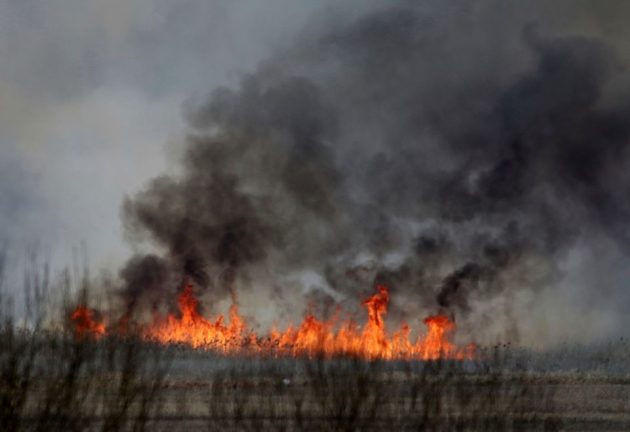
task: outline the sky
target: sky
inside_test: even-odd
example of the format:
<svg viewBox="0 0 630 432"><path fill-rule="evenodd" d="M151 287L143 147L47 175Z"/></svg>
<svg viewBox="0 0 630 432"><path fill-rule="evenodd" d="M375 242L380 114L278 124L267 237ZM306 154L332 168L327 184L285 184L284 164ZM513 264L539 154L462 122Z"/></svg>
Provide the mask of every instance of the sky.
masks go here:
<svg viewBox="0 0 630 432"><path fill-rule="evenodd" d="M381 67L368 62L372 76L362 76L354 55L381 45L368 38L396 39L401 25L427 26L426 55L398 63L385 52L379 55L403 71L400 80L420 96L430 98L436 113L428 109L418 110L419 125L434 121L446 129L479 132L467 123L483 117L483 102L522 97L521 77L536 69L538 49L542 58L553 50L555 38L578 36L602 41L615 53L614 77L601 85L603 105L624 105L629 81L623 72L630 60L630 40L625 17L630 13L630 3L615 1L0 0L0 238L8 245L10 268L18 277L28 251L34 250L60 268L72 261L75 249L84 248L91 270L127 268L130 257L146 253L147 242L134 238L139 225L147 227L149 242L167 251L162 256L170 268L180 259L170 238L150 224L142 212L160 211L136 197L156 176L172 175L194 180L212 163L200 168L180 163L190 154L192 132L213 126L230 131L236 119L204 116L205 108L228 112L213 89L223 86L244 100L233 106L244 111L250 96L243 82L249 77L262 86L286 88L275 82L294 77L306 77L339 114L331 123L341 123L322 133L332 143L336 171L341 165L347 187L332 186L330 210L291 194L311 194L311 187L290 179L287 194L273 195L286 209L302 206L309 209L304 231L290 227L291 239L302 242L319 235L318 228L336 234L374 197L389 197L383 208L409 227L393 235L390 250L370 251L372 233L349 238L343 245L330 241L308 243L311 253L291 251L301 256L300 261L276 258L280 244L270 241L263 264L246 261L244 273L259 274L260 267L273 265L339 299L357 290L337 281L342 269L311 264L338 247L345 251L339 261L375 253L380 268L369 270L403 284L419 283L398 273L387 262L407 261L400 250L407 243L395 236L422 237L426 223L466 231L435 289L442 293L438 305L465 314L476 326L496 307L517 312L500 322L530 320L519 333L528 344L541 339L589 341L623 334L628 322L623 313L629 305L624 209L615 204L625 192L626 177L620 173L597 184L608 189L618 180L619 192L610 201L598 201L587 191L575 196L577 215L573 221L564 213L554 213L561 224L574 223L585 227L571 232L567 239L540 253L540 245L521 244L529 263L541 256L558 262L542 282L518 276L515 285L525 285L508 296L505 290L477 298L449 297L448 281L456 281L472 251L465 245L495 221L463 225L452 217L452 210L467 212L463 205L432 205L427 191L425 207L401 206L393 196L408 199L408 191L417 181L443 188L440 177L426 167L433 165L457 169L464 153L431 151L431 162L421 166L431 172L412 181L399 196L394 173L406 173L412 167L398 166L365 191L359 178L364 167L360 159L348 157L356 151L377 154L379 149L406 150L409 144L382 143L377 138L400 139L401 131L438 147L443 139L460 140L440 133L404 128L405 94ZM233 170L246 189L276 179ZM464 108L445 121L441 115L468 94L462 104L479 115L468 117ZM474 261L481 268L472 279L493 280L496 268ZM411 8L423 17L418 24L391 14ZM495 217L495 210L475 208L470 220ZM592 202L611 206L604 216L587 211ZM344 219L317 218L317 211L342 212ZM383 32L362 31L361 23L382 23ZM264 272L268 285L295 285ZM522 226L537 225L542 214L533 210ZM199 254L219 266L236 267L220 257ZM396 156L380 162L376 156L364 165L401 163ZM326 152L306 168L320 173ZM345 201L357 199L361 206L337 205L339 193ZM285 117L284 100L268 103ZM367 226L378 226L377 217L359 221ZM536 153L546 164L565 163ZM527 28L534 28L533 42L526 42ZM241 164L227 154L225 164ZM527 210L540 202L527 198ZM523 272L523 267L510 267L509 272ZM479 136L496 138L484 129Z"/></svg>
<svg viewBox="0 0 630 432"><path fill-rule="evenodd" d="M122 238L119 215L123 195L135 192L151 177L166 169L169 153L177 152L177 140L183 129L182 112L185 101L203 95L219 84L232 82L278 46L307 19L313 7L288 1L248 2L215 1L149 2L108 1L104 2L65 1L55 4L33 1L2 1L0 5L0 54L4 60L0 72L1 173L0 234L16 249L39 247L43 254L67 260L71 250L84 242L90 257L98 263L119 263L129 251Z"/></svg>

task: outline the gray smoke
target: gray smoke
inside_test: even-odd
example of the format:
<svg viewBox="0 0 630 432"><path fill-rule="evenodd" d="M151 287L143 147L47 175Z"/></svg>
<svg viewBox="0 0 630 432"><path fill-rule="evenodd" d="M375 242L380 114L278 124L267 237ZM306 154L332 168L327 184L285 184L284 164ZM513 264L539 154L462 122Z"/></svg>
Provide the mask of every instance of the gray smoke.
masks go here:
<svg viewBox="0 0 630 432"><path fill-rule="evenodd" d="M220 88L185 114L190 127L180 175L157 177L144 190L124 203L125 227L135 240L147 239L157 245L160 256L135 256L122 271L126 304L171 301L174 281L188 278L215 300L237 291L281 290L287 276L308 272L320 275L328 292L355 301L375 283L387 283L398 300L393 311L406 319L420 310L449 313L459 320L488 318L475 312L498 298L505 299L503 312L508 322L513 311L510 301L519 289L535 293L553 286L563 276L559 265L575 246L610 238L623 252L630 246L629 155L630 97L616 86L625 69L612 46L597 35L552 35L537 28L535 21L518 19L499 8L474 9L449 1L449 7L430 9L412 6L386 6L356 18L316 22L297 37L293 46L263 62L235 88Z"/></svg>

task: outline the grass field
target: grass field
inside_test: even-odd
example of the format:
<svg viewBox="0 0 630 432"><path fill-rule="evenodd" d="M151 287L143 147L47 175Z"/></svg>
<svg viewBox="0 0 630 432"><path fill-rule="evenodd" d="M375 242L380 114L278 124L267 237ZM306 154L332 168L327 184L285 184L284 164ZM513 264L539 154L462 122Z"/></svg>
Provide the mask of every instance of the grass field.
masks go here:
<svg viewBox="0 0 630 432"><path fill-rule="evenodd" d="M35 277L27 280L36 306L27 310L37 319L17 323L4 306L0 322L0 431L183 431L194 430L221 431L557 431L630 431L630 347L625 339L588 347L560 347L552 351L538 352L505 346L481 349L474 361L369 361L354 359L229 357L181 346L157 346L132 337L79 337L63 318L47 319L42 306L47 278ZM67 316L68 309L60 306L61 316ZM73 301L86 302L84 290L82 296Z"/></svg>
<svg viewBox="0 0 630 432"><path fill-rule="evenodd" d="M97 430L101 431L182 430L362 431L371 430L448 431L557 431L566 430L621 431L630 429L630 376L598 370L542 370L537 362L550 361L549 355L542 359L504 349L490 349L477 361L383 362L354 359L287 359L229 358L179 347L157 347L128 339L78 340L70 335L14 333L5 328L2 334L0 417L3 431L35 430L48 431Z"/></svg>

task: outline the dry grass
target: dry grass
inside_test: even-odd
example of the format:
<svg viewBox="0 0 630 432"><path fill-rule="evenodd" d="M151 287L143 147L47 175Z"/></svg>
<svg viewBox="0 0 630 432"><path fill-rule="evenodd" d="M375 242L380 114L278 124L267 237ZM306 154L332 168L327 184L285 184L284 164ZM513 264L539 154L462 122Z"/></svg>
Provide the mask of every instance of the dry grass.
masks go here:
<svg viewBox="0 0 630 432"><path fill-rule="evenodd" d="M26 300L24 310L19 321L13 317L14 302L9 290L0 282L0 423L2 431L79 431L90 430L113 431L137 431L150 430L150 423L159 412L159 395L168 366L167 350L141 342L135 337L110 337L97 341L89 337L77 337L67 319L70 310L78 303L86 303L89 290L87 277L79 278L80 286L74 290L68 272L64 273L53 287L46 267L38 267L34 259L24 278L23 292ZM49 304L56 304L58 315L50 312ZM59 295L59 302L50 295L52 291ZM3 274L1 265L4 261L0 257L0 275Z"/></svg>
<svg viewBox="0 0 630 432"><path fill-rule="evenodd" d="M26 311L28 322L15 322L6 291L0 290L2 309L0 324L0 423L2 431L142 431L147 430L270 431L366 431L371 430L416 431L541 431L625 429L627 420L618 414L627 410L630 382L622 375L604 377L575 372L570 374L546 373L543 366L554 362L504 348L495 348L483 352L478 361L382 362L350 358L328 359L273 359L227 358L177 347L160 347L145 343L134 337L77 338L62 318L52 319L46 307L52 288L46 270L37 269L25 276L24 290L29 293ZM88 301L86 278L73 296L66 278L61 316L67 316L69 305ZM586 388L602 402L595 408L589 400L577 396ZM587 408L594 410L597 421L584 420Z"/></svg>
<svg viewBox="0 0 630 432"><path fill-rule="evenodd" d="M277 431L298 430L321 431L395 430L424 431L509 431L526 430L559 431L562 425L561 419L535 411L543 405L551 410L553 402L553 388L537 384L534 377L525 372L505 371L492 359L482 362L469 363L442 361L422 362L368 362L357 359L312 359L299 361L293 370L274 367L273 363L257 371L231 369L214 374L210 387L199 391L206 391L208 403L205 419L209 430L272 430Z"/></svg>

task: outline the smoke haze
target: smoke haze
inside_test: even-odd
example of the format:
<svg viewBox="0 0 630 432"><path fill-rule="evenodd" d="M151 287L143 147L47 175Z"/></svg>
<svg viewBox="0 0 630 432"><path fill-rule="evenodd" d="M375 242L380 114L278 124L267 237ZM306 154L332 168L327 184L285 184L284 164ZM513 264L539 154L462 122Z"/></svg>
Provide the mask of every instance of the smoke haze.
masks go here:
<svg viewBox="0 0 630 432"><path fill-rule="evenodd" d="M125 239L134 253L120 270L121 295L127 307L166 308L184 279L192 280L208 308L217 308L237 294L245 309L263 325L278 317L295 318L311 303L352 305L369 293L376 282L391 286L393 317L413 321L439 311L453 316L462 330L480 341L508 340L533 345L568 339L585 341L623 334L628 269L625 263L630 244L629 160L630 110L627 73L630 47L619 17L630 11L624 3L554 2L469 2L350 2L284 10L280 1L263 8L246 2L210 7L188 2L171 10L162 24L180 29L156 47L141 30L147 21L128 22L120 38L136 43L138 52L165 54L129 66L117 57L91 60L96 73L65 88L62 74L40 79L51 100L89 100L107 79L100 62L128 87L165 103L164 110L145 119L170 118L169 99L180 91L184 100L184 124L158 122L147 136L175 136L170 147L172 166L163 160L146 169L143 160L163 151L160 141L121 150L121 158L130 154L140 173L124 178L122 216ZM203 32L212 24L191 15L204 10L208 17L219 11L233 18L231 31L246 40L265 34L275 42L262 53L242 48L238 62L220 49L196 57ZM26 183L2 195L39 202L28 175L15 174ZM202 74L222 61L238 63L237 80ZM292 25L246 29L241 25L256 11L275 23L288 19ZM139 66L161 70L152 80L137 79ZM4 218L20 207L10 203L0 205ZM28 162L21 147L7 153Z"/></svg>

